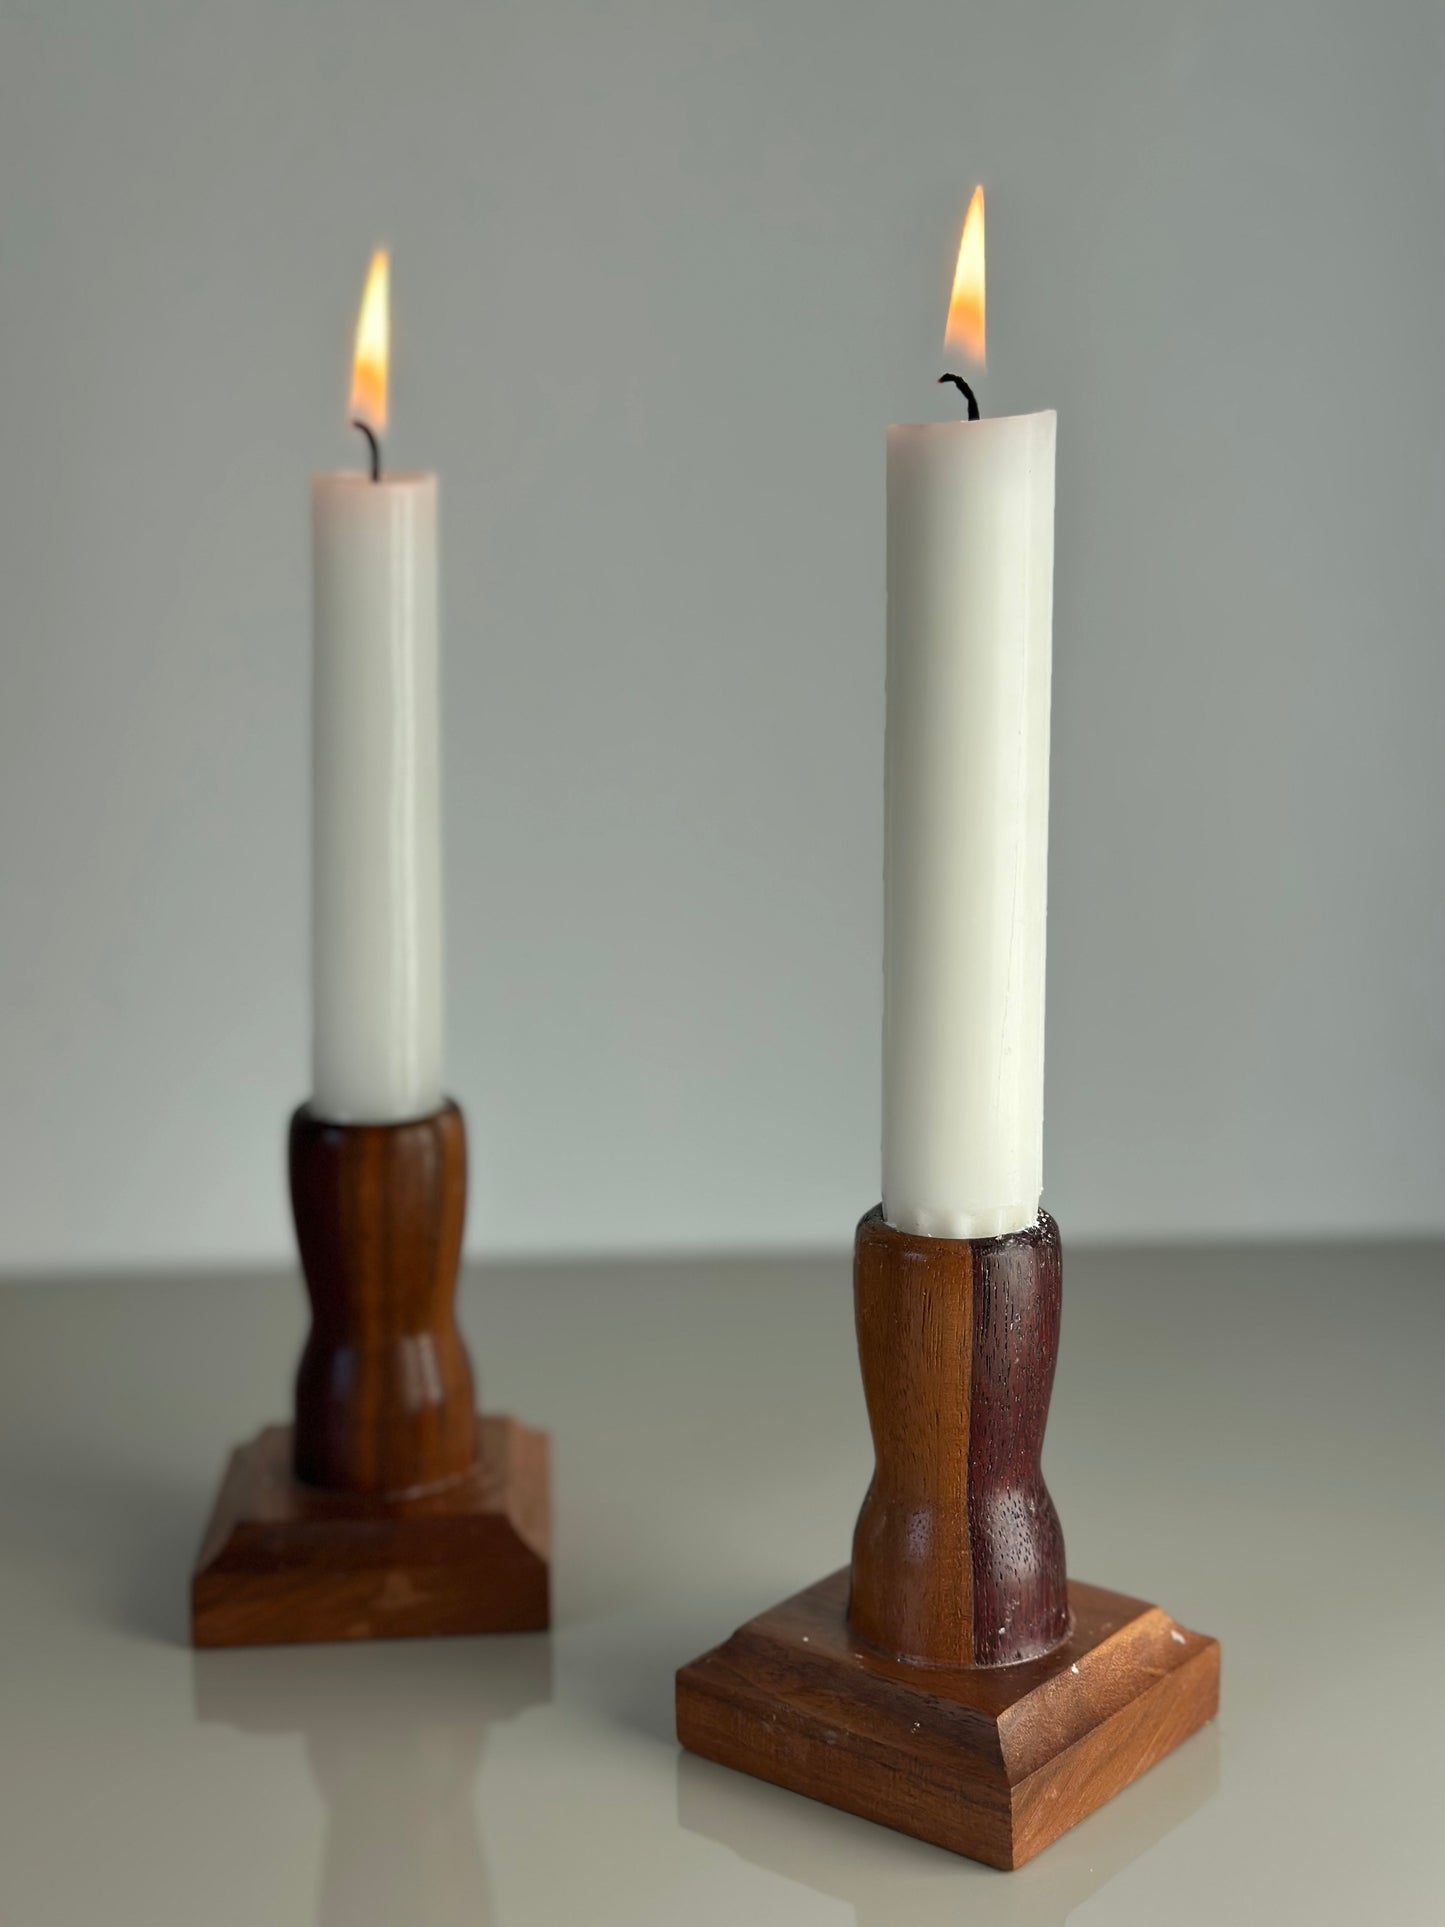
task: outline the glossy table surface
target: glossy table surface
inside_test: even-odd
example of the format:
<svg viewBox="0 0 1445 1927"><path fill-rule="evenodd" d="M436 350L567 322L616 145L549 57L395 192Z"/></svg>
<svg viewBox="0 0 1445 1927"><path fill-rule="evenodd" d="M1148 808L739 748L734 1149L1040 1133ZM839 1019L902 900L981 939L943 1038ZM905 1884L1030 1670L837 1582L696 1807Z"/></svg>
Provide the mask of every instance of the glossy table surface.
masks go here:
<svg viewBox="0 0 1445 1927"><path fill-rule="evenodd" d="M1002 1875L678 1753L670 1720L673 1670L762 1607L843 1563L871 1462L853 1349L847 1256L495 1267L467 1277L463 1314L488 1405L552 1427L555 1453L556 1625L551 1636L191 1654L184 1640L187 1573L227 1450L284 1411L304 1318L299 1284L281 1273L0 1284L0 1918L10 1927L113 1923L368 1927L829 1923L908 1927L998 1923L1438 1923L1445 1915L1442 1467L1445 1463L1445 1248L1392 1246L1066 1253L1064 1341L1045 1461L1076 1576L1144 1596L1224 1642L1221 1719L1021 1872Z"/></svg>

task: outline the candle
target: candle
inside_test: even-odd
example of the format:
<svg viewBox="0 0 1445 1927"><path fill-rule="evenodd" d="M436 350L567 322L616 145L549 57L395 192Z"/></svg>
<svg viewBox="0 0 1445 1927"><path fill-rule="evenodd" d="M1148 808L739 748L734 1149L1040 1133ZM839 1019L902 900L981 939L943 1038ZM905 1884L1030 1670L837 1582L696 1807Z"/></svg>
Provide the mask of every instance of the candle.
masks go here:
<svg viewBox="0 0 1445 1927"><path fill-rule="evenodd" d="M885 760L885 876L883 1206L888 1223L918 1235L958 1238L1002 1236L1034 1223L1042 1187L1043 1058L1055 426L1054 412L979 421L972 392L959 376L954 379L969 401L969 421L889 428L887 455L887 718ZM983 201L977 192L965 228L945 343L984 359Z"/></svg>
<svg viewBox="0 0 1445 1927"><path fill-rule="evenodd" d="M388 273L385 253L374 258L358 323L351 412L369 447L370 472L320 475L313 481L313 1111L343 1122L390 1122L432 1113L441 1103L441 966L436 478L432 474L382 475L381 442L387 419Z"/></svg>

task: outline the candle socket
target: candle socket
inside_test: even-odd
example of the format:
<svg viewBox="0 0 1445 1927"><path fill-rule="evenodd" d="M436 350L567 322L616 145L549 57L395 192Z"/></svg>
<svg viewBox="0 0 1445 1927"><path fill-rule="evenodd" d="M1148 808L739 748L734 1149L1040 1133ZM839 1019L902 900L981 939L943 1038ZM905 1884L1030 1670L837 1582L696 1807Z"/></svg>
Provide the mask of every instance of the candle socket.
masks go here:
<svg viewBox="0 0 1445 1927"><path fill-rule="evenodd" d="M541 1629L549 1623L549 1497L547 1437L507 1417L477 1417L472 1370L453 1312L466 1203L466 1138L462 1112L450 1101L430 1116L393 1124L337 1124L298 1109L290 1122L289 1161L293 1211L313 1321L297 1372L294 1425L269 1428L232 1456L192 1575L192 1636L198 1646Z"/></svg>
<svg viewBox="0 0 1445 1927"><path fill-rule="evenodd" d="M1213 1717L1218 1707L1219 1643L1186 1629L1146 1602L1066 1579L1063 1537L1039 1467L1059 1337L1061 1258L1058 1228L1046 1213L1028 1230L995 1239L936 1239L897 1231L875 1209L857 1227L855 1302L860 1360L877 1465L855 1529L852 1564L764 1613L677 1675L677 1735L690 1751L1001 1868L1021 1865Z"/></svg>

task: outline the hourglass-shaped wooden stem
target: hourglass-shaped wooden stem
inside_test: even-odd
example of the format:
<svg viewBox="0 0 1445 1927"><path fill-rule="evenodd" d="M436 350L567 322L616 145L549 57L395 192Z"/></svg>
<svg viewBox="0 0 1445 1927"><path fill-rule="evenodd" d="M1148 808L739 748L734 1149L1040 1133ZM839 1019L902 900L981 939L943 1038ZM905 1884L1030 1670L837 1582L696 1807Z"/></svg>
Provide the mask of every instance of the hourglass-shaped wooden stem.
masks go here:
<svg viewBox="0 0 1445 1927"><path fill-rule="evenodd" d="M465 1478L476 1462L477 1435L473 1377L454 1311L466 1203L466 1138L461 1111L451 1102L431 1116L392 1125L340 1125L315 1117L306 1106L294 1113L290 1129L289 1162L293 1211L313 1321L299 1366L296 1386L295 1471L300 1480L325 1489L402 1497Z"/></svg>
<svg viewBox="0 0 1445 1927"><path fill-rule="evenodd" d="M849 1616L854 1631L875 1648L896 1657L934 1666L996 1666L1040 1657L1058 1646L1068 1630L1068 1607L1063 1535L1039 1465L1060 1329L1061 1259L1058 1228L1047 1214L1017 1235L975 1241L913 1236L886 1225L879 1209L859 1224L855 1253L855 1309L860 1360L877 1464L855 1531Z"/></svg>

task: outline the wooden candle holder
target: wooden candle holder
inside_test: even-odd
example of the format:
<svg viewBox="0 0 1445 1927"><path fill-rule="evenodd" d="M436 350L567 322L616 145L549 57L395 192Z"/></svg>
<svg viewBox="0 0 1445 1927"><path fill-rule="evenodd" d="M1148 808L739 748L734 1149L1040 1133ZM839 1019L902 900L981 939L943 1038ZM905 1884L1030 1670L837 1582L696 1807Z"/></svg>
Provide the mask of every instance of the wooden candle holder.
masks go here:
<svg viewBox="0 0 1445 1927"><path fill-rule="evenodd" d="M1058 1228L1046 1213L1030 1229L999 1239L948 1240L897 1232L875 1209L857 1228L855 1298L860 1359L877 1464L855 1531L852 1564L761 1615L677 1675L677 1735L690 1751L1004 1869L1019 1866L1168 1753L1218 1711L1219 1645L1140 1600L1067 1580L1062 1532L1039 1465L1058 1347L1061 1268Z"/></svg>
<svg viewBox="0 0 1445 1927"><path fill-rule="evenodd" d="M392 1125L341 1125L317 1118L304 1106L292 1116L289 1150L291 1197L313 1321L297 1374L294 1425L268 1428L231 1456L192 1577L192 1638L197 1647L539 1629L549 1625L549 1492L547 1436L506 1417L478 1418L471 1368L453 1313L466 1201L466 1138L462 1113L450 1101L431 1116Z"/></svg>

